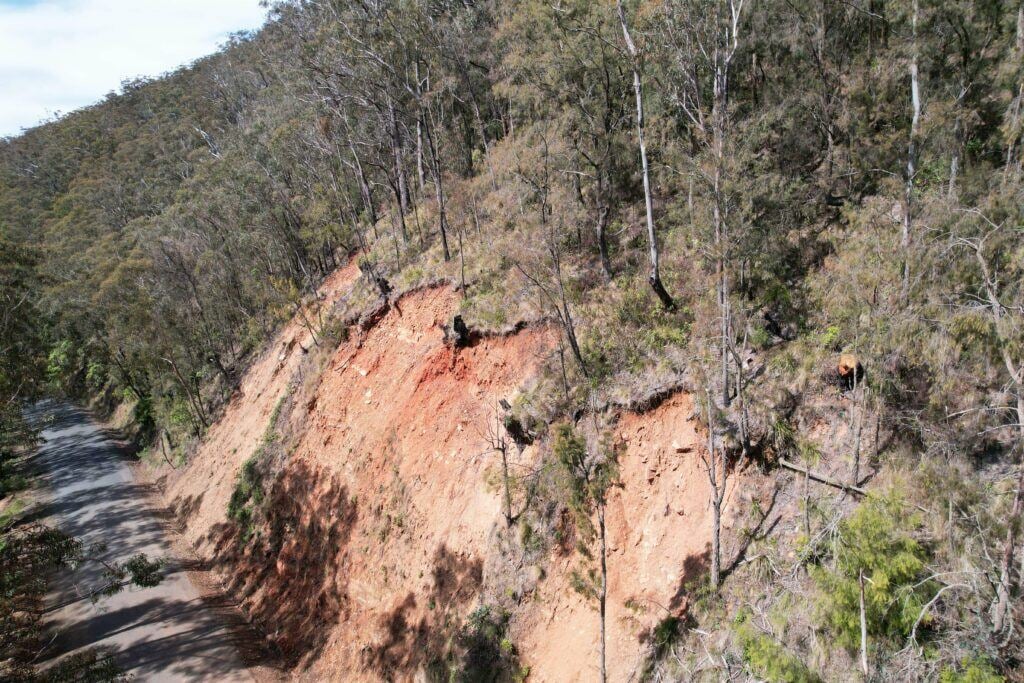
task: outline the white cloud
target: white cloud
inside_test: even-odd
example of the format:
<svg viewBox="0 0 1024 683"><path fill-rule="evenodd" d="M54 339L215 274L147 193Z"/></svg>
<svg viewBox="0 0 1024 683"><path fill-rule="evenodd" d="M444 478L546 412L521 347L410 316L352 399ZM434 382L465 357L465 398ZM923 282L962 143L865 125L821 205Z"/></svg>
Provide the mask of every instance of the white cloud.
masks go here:
<svg viewBox="0 0 1024 683"><path fill-rule="evenodd" d="M89 104L118 89L123 79L159 75L216 50L231 32L259 28L267 15L257 0L0 0L0 136L15 135L60 111L64 113Z"/></svg>

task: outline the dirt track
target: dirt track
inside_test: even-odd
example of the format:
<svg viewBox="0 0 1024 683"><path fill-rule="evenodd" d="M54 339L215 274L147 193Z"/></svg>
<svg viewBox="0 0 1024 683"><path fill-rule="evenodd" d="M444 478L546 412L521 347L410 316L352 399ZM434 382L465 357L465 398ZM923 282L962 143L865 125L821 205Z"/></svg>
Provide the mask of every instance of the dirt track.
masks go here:
<svg viewBox="0 0 1024 683"><path fill-rule="evenodd" d="M85 413L69 406L50 403L40 410L40 419L46 412L54 417L42 434L45 440L37 457L44 471L50 503L40 512L47 520L87 544L106 543L103 560L120 562L138 553L167 558L166 579L158 586L146 589L132 588L95 603L87 596L104 582L98 563L87 563L75 571L63 574L54 581L48 605L63 605L48 619L54 638L46 654L50 661L85 648L96 647L112 653L121 667L139 681L253 681L233 644L239 635L225 624L224 605L217 605L191 584L184 563L175 558L162 521L149 506L145 489L134 481L129 466L116 447Z"/></svg>

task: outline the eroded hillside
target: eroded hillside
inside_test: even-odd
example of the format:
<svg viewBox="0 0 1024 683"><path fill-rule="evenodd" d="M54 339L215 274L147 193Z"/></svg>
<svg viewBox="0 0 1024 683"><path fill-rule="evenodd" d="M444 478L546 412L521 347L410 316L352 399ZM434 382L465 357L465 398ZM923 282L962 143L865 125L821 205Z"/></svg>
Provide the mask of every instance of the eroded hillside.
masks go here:
<svg viewBox="0 0 1024 683"><path fill-rule="evenodd" d="M525 517L507 526L493 436L502 401L513 404L532 383L557 342L554 331L545 324L519 325L507 332L481 335L463 349L446 342L444 327L458 310L459 294L448 284L417 289L395 299L381 316L350 326L334 350L315 350L301 316L289 323L247 372L240 389L186 468L167 475L166 501L177 512L197 553L213 562L254 621L301 675L314 679L354 680L409 679L436 670L450 656L470 616L481 609L506 614L501 626L520 672L540 681L593 680L599 622L596 605L573 588L573 577L586 563L573 546L574 528L563 510L553 507L531 522L541 528L548 516L556 541L548 544ZM640 668L653 629L668 616L683 616L687 607L684 587L706 563L710 536L707 477L699 465L700 442L691 398L679 393L645 415L624 414L611 429L620 452L621 478L608 503L609 672L611 680L627 680ZM543 475L550 444L542 439L508 451L519 480ZM320 292L326 302L344 298L359 274L353 263L328 278ZM229 512L248 462L261 493L245 502L252 514L243 518ZM516 493L514 504L518 510L526 493Z"/></svg>
<svg viewBox="0 0 1024 683"><path fill-rule="evenodd" d="M130 416L140 447L169 470L158 474L196 549L213 563L287 661L310 678L492 680L495 675L543 680L597 680L602 641L611 677L662 680L1018 680L1023 666L1024 409L1024 8L1019 1L962 2L522 1L331 3L272 1L267 26L166 77L125 83L122 92L0 144L0 465L34 442L19 405L52 391ZM603 596L607 639L596 633Z"/></svg>

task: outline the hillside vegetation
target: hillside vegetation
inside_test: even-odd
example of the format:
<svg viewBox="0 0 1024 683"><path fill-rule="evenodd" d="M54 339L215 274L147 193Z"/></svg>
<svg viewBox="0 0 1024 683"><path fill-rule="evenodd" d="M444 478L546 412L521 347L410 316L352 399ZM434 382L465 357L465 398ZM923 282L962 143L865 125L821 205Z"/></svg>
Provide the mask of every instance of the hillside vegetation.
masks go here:
<svg viewBox="0 0 1024 683"><path fill-rule="evenodd" d="M1024 445L1024 4L1007 0L563 0L402 0L354 2L275 2L266 27L175 73L122 85L121 93L0 142L0 465L21 453L34 436L21 418L22 403L53 391L109 409L130 405L138 438L172 473L172 493L197 545L206 544L295 670L403 680L418 670L434 680L556 680L554 660L591 662L578 680L1022 680ZM479 550L475 563L443 545L430 559L456 582L438 579L381 629L416 638L351 654L363 636L331 627L375 628L376 616L349 606L347 575L362 572L390 591L388 568L407 564L394 542L428 555L448 538ZM677 540L687 551L620 564L685 580L670 604L639 604L617 584L620 538L650 522L663 549ZM484 450L489 465L416 464L439 444L462 457ZM336 543L338 563L287 542L284 529ZM555 629L532 595L586 625L586 636ZM326 613L324 624L273 612L287 601ZM440 508L446 501L476 520L451 529ZM288 568L312 561L326 573L298 584ZM446 398L474 391L464 403L412 399L431 385ZM679 514L658 523L646 485ZM259 428L241 433L244 405L260 418Z"/></svg>

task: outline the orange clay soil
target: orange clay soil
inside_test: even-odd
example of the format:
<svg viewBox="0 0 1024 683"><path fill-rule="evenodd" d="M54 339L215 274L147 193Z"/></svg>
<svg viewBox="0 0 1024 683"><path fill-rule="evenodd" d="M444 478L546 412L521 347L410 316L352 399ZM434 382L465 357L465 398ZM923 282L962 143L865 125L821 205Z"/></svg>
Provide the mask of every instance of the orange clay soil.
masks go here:
<svg viewBox="0 0 1024 683"><path fill-rule="evenodd" d="M687 609L685 584L701 576L710 555L711 515L709 504L710 486L700 460L701 441L691 416L694 407L689 396L680 393L646 414L623 414L614 432L623 447L619 460L622 486L610 493L607 520L609 585L607 603L607 665L609 681L636 680L643 664L642 655L652 630L665 616L679 616ZM579 567L577 553L553 558L549 577L539 584L533 616L520 621L513 636L531 670L530 681L594 681L598 679L599 617L596 602L586 602L570 585L572 570ZM733 523L728 495L722 525L727 528Z"/></svg>
<svg viewBox="0 0 1024 683"><path fill-rule="evenodd" d="M241 464L257 449L275 405L288 389L298 365L298 348L278 359L293 337L304 337L300 326L290 325L246 376L243 387L198 454L168 485L168 501L178 512L197 551L218 567L253 619L294 665L296 675L311 680L413 680L448 646L461 620L498 586L509 584L499 575L529 571L510 560L499 491L486 482L496 463L485 436L499 399L514 399L554 343L553 331L531 328L509 336L484 337L469 348L454 350L444 344L441 326L457 311L458 295L446 286L404 295L362 338L358 333L338 347L317 381L296 392L286 431L296 435L294 447L267 494L265 536L240 545L237 527L226 519L227 505ZM609 500L609 669L611 681L626 680L637 665L646 632L670 611L678 615L685 607L682 586L705 563L710 536L707 479L699 465L700 440L690 419L691 399L680 394L645 415L623 415L615 432L622 444L622 485ZM545 575L515 608L510 634L533 681L595 681L598 628L596 605L585 604L569 585L579 556L554 552ZM351 265L334 276L334 296L358 276ZM522 457L535 462L541 450L530 446Z"/></svg>

